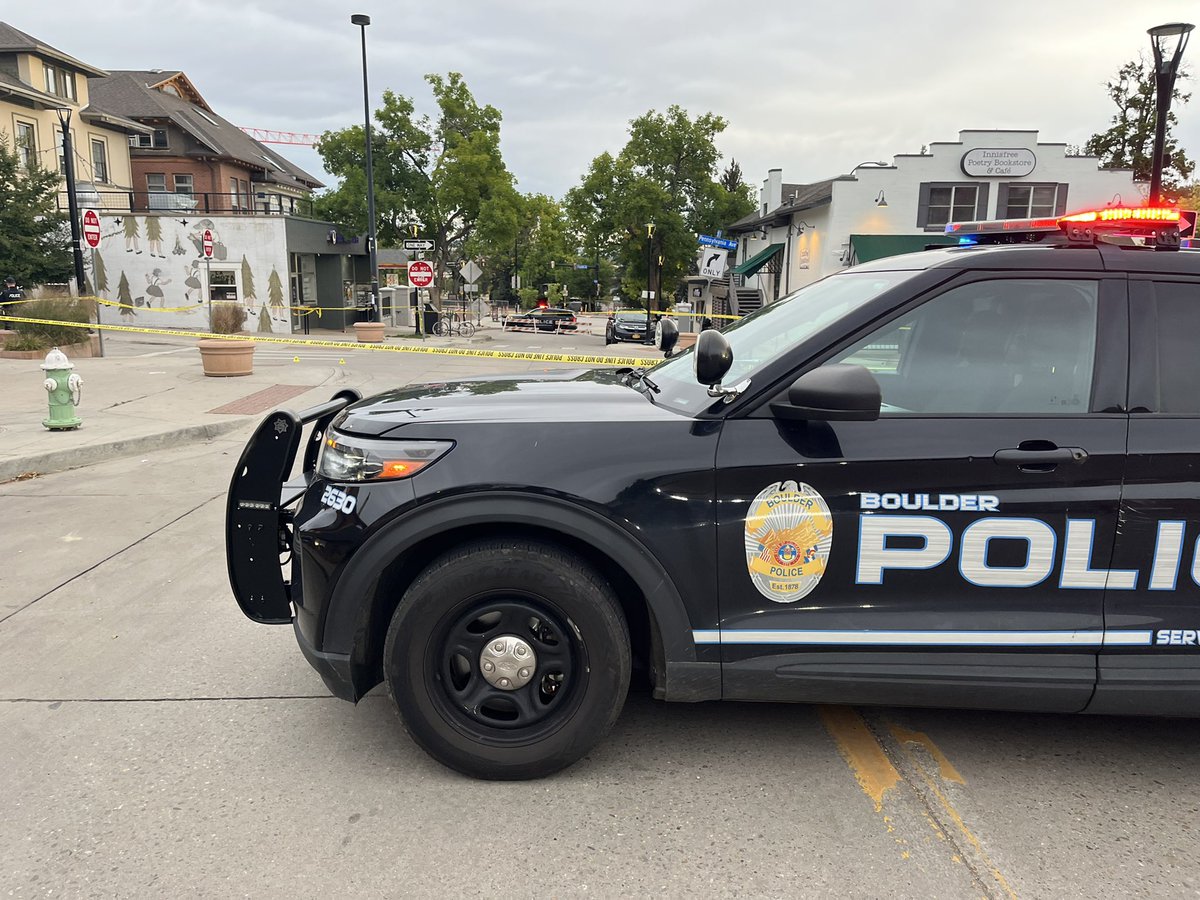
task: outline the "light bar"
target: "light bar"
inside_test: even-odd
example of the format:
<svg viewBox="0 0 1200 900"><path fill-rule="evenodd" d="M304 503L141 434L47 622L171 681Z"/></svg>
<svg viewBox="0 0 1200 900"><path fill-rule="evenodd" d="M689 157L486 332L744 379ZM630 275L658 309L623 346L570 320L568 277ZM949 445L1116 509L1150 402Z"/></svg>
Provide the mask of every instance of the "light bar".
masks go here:
<svg viewBox="0 0 1200 900"><path fill-rule="evenodd" d="M1059 221L1076 223L1097 222L1103 223L1124 222L1179 222L1181 217L1179 208L1147 207L1111 207L1103 209L1082 212L1062 217Z"/></svg>

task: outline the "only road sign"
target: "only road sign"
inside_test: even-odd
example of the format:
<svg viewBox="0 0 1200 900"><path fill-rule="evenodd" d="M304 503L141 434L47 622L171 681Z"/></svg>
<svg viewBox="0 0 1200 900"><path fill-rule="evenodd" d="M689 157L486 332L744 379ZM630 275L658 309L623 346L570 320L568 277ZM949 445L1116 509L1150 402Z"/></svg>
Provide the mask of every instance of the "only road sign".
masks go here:
<svg viewBox="0 0 1200 900"><path fill-rule="evenodd" d="M97 248L100 244L101 240L100 222L98 216L95 211L90 209L84 212L82 219L82 234L88 246L93 249Z"/></svg>
<svg viewBox="0 0 1200 900"><path fill-rule="evenodd" d="M435 241L428 239L404 239L402 248L406 251L432 251L435 247Z"/></svg>
<svg viewBox="0 0 1200 900"><path fill-rule="evenodd" d="M424 261L414 261L409 263L408 272L408 278L411 286L419 288L423 288L427 287L432 283L434 276L432 265Z"/></svg>
<svg viewBox="0 0 1200 900"><path fill-rule="evenodd" d="M700 276L715 279L723 277L725 272L727 257L727 252L723 249L714 248L702 250L698 256L698 266Z"/></svg>
<svg viewBox="0 0 1200 900"><path fill-rule="evenodd" d="M210 259L213 257L213 250L214 244L211 230L206 229L203 233L202 238L202 250L205 258Z"/></svg>

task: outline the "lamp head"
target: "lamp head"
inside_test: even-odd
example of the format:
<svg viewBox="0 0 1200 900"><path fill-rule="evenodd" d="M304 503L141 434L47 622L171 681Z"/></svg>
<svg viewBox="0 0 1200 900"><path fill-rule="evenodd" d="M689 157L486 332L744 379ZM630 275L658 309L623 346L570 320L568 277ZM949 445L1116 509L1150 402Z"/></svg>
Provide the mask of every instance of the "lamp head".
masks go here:
<svg viewBox="0 0 1200 900"><path fill-rule="evenodd" d="M1188 23L1169 23L1149 29L1147 33L1151 36L1151 42L1156 68L1161 74L1176 73L1190 34L1194 26ZM1172 38L1176 38L1175 48L1168 53L1168 41Z"/></svg>
<svg viewBox="0 0 1200 900"><path fill-rule="evenodd" d="M368 26L371 24L371 20L369 16L364 14L353 14L351 17L351 24L359 26Z"/></svg>
<svg viewBox="0 0 1200 900"><path fill-rule="evenodd" d="M875 200L875 205L880 208L885 208L889 205L886 200L884 191L880 190Z"/></svg>

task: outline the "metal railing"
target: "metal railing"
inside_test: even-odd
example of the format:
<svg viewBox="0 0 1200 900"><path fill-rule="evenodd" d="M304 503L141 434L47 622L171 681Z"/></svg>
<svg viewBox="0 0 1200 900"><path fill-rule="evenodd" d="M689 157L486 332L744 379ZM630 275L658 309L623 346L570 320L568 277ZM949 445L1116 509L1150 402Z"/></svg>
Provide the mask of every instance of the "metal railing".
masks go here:
<svg viewBox="0 0 1200 900"><path fill-rule="evenodd" d="M204 192L188 193L144 191L99 191L83 189L76 193L80 209L91 209L106 213L164 212L214 215L279 215L313 218L313 203L311 199L265 192L246 194ZM60 191L57 198L58 208L65 211L69 208L67 191Z"/></svg>

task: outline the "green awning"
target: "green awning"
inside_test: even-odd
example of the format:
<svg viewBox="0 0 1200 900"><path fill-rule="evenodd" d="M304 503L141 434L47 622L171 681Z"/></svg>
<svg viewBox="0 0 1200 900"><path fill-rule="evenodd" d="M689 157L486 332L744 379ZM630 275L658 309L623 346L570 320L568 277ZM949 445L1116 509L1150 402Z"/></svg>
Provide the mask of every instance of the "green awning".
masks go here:
<svg viewBox="0 0 1200 900"><path fill-rule="evenodd" d="M774 243L742 263L734 267L733 272L736 275L749 277L753 276L779 252L783 249L784 243Z"/></svg>
<svg viewBox="0 0 1200 900"><path fill-rule="evenodd" d="M933 233L931 234L876 234L870 235L852 234L850 240L853 253L853 259L857 264L887 257L922 251L929 245L945 246L958 245L959 237Z"/></svg>

